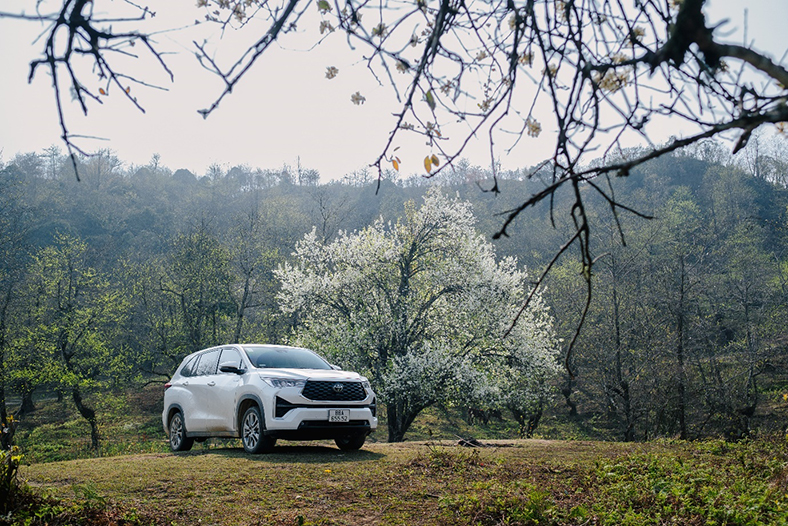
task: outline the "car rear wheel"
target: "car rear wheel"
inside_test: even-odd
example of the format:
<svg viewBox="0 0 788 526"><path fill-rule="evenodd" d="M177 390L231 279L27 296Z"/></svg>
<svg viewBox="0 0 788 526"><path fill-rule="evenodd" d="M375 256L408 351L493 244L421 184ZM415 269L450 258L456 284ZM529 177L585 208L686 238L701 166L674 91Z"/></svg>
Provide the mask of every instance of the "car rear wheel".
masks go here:
<svg viewBox="0 0 788 526"><path fill-rule="evenodd" d="M358 434L356 435L351 435L343 437L339 437L335 439L335 443L341 450L346 451L354 451L360 449L364 445L366 438L366 434Z"/></svg>
<svg viewBox="0 0 788 526"><path fill-rule="evenodd" d="M186 451L190 450L195 440L186 436L186 430L183 417L180 412L176 412L172 417L169 424L169 441L172 451Z"/></svg>
<svg viewBox="0 0 788 526"><path fill-rule="evenodd" d="M249 453L256 454L265 452L269 452L275 447L276 439L269 436L265 435L265 427L261 412L257 406L253 406L245 411L242 421L242 432L241 436L244 450Z"/></svg>

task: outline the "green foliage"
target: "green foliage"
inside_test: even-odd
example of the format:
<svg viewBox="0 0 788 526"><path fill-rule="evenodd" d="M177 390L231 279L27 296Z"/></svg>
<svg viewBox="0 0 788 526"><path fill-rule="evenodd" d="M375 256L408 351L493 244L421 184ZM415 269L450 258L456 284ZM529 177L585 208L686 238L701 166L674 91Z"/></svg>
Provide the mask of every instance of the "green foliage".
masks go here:
<svg viewBox="0 0 788 526"><path fill-rule="evenodd" d="M230 252L218 239L205 229L201 228L194 232L181 234L174 240L172 249L161 284L162 290L173 297L173 305L180 311L178 320L181 325L183 341L177 347L181 354L187 354L208 346L221 343L228 332L227 323L233 312L232 301L229 295L231 278L230 271Z"/></svg>
<svg viewBox="0 0 788 526"><path fill-rule="evenodd" d="M92 446L98 448L98 433L94 411L83 403L83 393L106 388L112 379L127 375L131 368L122 344L112 346L112 334L123 324L128 308L127 302L117 289L112 288L107 278L90 266L87 256L88 248L84 241L69 235L57 234L54 245L41 248L34 256L28 274L26 293L35 300L28 303L26 326L15 343L16 362L14 369L17 379L23 377L34 386L50 385L71 395L76 406L91 426Z"/></svg>
<svg viewBox="0 0 788 526"><path fill-rule="evenodd" d="M649 221L617 219L610 214L608 203L598 202L588 211L595 218L594 251L602 255L595 264L591 306L570 363L577 376L563 384L570 409L581 410L584 422L607 430L606 436L629 440L676 436L725 436L732 439L747 437L752 430L777 430L788 425L783 412L763 395L784 382L784 330L788 316L786 297L785 276L780 263L784 260L785 190L748 176L736 167L708 164L693 158L677 157L650 164L613 185L619 196L639 205L635 208L655 217ZM550 278L547 299L561 323L559 333L564 336L576 326L587 291L578 276L578 261L567 257Z"/></svg>
<svg viewBox="0 0 788 526"><path fill-rule="evenodd" d="M558 518L560 514L555 505L550 494L539 489L531 483L521 482L510 484L502 484L493 481L474 484L469 494L443 499L442 503L447 523L455 520L454 524L471 524L483 526L492 526L502 524L522 526L542 526L564 524Z"/></svg>
<svg viewBox="0 0 788 526"><path fill-rule="evenodd" d="M18 487L17 474L22 456L17 446L13 446L8 449L0 449L0 514L6 513L10 504L15 500Z"/></svg>
<svg viewBox="0 0 788 526"><path fill-rule="evenodd" d="M471 478L477 480L468 487L440 500L445 524L516 524L520 525L565 524L643 525L650 524L783 525L788 523L788 456L785 437L771 436L762 439L735 443L718 440L694 443L664 441L649 447L647 452L625 454L619 457L600 457L587 465L587 471L578 473L575 482L565 481L557 489L553 483L535 482L529 478L510 477L502 473L488 479L479 468ZM463 465L456 456L439 452L436 456L430 453L432 476L446 476L446 466ZM475 465L493 465L489 458Z"/></svg>
<svg viewBox="0 0 788 526"><path fill-rule="evenodd" d="M65 526L81 526L87 524L98 526L150 526L169 523L156 515L143 513L131 506L117 506L98 493L90 483L72 486L76 498L67 500L56 498L25 485L18 486L12 506L6 515L0 517L0 526L44 526L54 524Z"/></svg>
<svg viewBox="0 0 788 526"><path fill-rule="evenodd" d="M160 409L162 390L160 385L151 385L146 387L134 387L124 391L94 393L86 396L86 403L96 408L98 428L102 439L97 450L91 450L88 438L90 427L70 403L51 400L39 402L37 411L25 417L24 425L20 426L16 436L17 443L24 449L26 462L37 463L86 458L147 453L163 453L169 450L161 425Z"/></svg>
<svg viewBox="0 0 788 526"><path fill-rule="evenodd" d="M700 443L686 456L668 449L664 453L636 454L617 460L599 462L590 479L590 485L600 487L604 490L590 509L604 518L603 524L639 525L646 524L663 524L669 520L689 523L697 519L706 524L786 525L788 521L788 458L785 439L773 437L763 440L732 443L717 440Z"/></svg>
<svg viewBox="0 0 788 526"><path fill-rule="evenodd" d="M478 449L472 448L459 449L446 447L433 444L428 444L428 450L426 454L418 456L413 462L415 465L422 464L430 470L446 470L456 472L464 471L484 464Z"/></svg>

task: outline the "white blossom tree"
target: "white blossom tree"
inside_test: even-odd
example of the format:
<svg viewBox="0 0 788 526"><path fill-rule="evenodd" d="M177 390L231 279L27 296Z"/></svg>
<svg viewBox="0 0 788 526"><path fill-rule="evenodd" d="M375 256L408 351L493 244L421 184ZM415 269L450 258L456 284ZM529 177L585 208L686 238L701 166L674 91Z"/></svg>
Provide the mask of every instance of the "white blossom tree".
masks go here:
<svg viewBox="0 0 788 526"><path fill-rule="evenodd" d="M278 298L284 312L299 314L299 323L295 338L299 343L316 348L343 365L363 371L373 381L387 409L389 441L400 441L415 418L423 409L441 401L488 407L516 404L524 413L546 394L547 379L557 372L557 348L549 313L536 295L525 311L520 312L527 292L526 271L518 269L516 260L509 258L496 262L493 246L474 230L474 217L468 203L431 191L419 209L413 202L407 203L404 217L394 224L379 219L361 232L341 233L334 242L323 244L313 229L297 244L294 263L281 266L276 273L283 284Z"/></svg>

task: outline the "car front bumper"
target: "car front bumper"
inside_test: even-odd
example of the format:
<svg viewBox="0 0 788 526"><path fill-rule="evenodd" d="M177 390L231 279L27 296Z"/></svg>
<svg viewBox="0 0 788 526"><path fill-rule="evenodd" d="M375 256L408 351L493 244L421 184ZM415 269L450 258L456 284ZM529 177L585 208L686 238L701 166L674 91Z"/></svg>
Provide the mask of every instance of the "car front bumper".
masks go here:
<svg viewBox="0 0 788 526"><path fill-rule="evenodd" d="M297 405L290 408L280 417L266 418L266 434L279 438L294 440L327 439L362 434L368 435L378 427L378 420L374 413L372 406L322 405L316 406ZM344 409L349 411L349 417L348 422L329 422L329 413L330 409ZM276 408L274 411L267 414L277 415Z"/></svg>

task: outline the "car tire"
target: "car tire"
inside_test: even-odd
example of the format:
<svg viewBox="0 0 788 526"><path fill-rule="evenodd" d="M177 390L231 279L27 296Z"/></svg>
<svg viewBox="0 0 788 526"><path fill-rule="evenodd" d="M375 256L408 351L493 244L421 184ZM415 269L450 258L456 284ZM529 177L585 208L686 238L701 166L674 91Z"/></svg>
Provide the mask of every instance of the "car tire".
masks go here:
<svg viewBox="0 0 788 526"><path fill-rule="evenodd" d="M364 445L366 438L366 434L362 434L350 435L342 437L337 437L335 440L337 447L344 451L353 451L358 450Z"/></svg>
<svg viewBox="0 0 788 526"><path fill-rule="evenodd" d="M244 450L248 453L255 454L273 451L277 439L265 435L265 426L260 409L256 406L252 406L246 410L242 419L241 432L241 437Z"/></svg>
<svg viewBox="0 0 788 526"><path fill-rule="evenodd" d="M169 424L169 441L172 451L176 452L183 451L187 451L191 449L195 439L187 437L185 423L181 412L177 412L172 415Z"/></svg>

